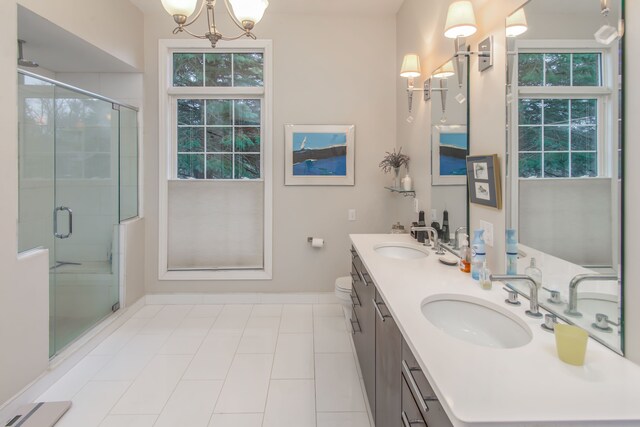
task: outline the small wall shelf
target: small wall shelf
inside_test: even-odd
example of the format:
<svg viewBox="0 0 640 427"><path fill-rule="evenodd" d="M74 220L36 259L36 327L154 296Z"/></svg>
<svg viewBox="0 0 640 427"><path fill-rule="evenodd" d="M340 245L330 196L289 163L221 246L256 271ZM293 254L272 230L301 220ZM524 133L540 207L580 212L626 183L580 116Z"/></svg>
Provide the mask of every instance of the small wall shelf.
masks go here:
<svg viewBox="0 0 640 427"><path fill-rule="evenodd" d="M390 187L385 187L385 189L387 189L391 191L392 192L396 192L401 194L405 197L415 197L415 192L414 190L406 191L402 189L398 188Z"/></svg>

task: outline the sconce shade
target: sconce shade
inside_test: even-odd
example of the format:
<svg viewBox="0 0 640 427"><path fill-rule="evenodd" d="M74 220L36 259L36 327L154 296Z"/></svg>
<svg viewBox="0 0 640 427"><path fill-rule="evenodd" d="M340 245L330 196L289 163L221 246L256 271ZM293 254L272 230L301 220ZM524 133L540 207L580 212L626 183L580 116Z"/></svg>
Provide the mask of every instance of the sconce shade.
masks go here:
<svg viewBox="0 0 640 427"><path fill-rule="evenodd" d="M406 54L404 57L400 73L401 77L413 78L421 76L420 63L420 57L416 54Z"/></svg>
<svg viewBox="0 0 640 427"><path fill-rule="evenodd" d="M452 61L449 61L439 68L433 73L432 77L437 78L447 78L451 76L455 75L455 73L454 66Z"/></svg>
<svg viewBox="0 0 640 427"><path fill-rule="evenodd" d="M168 13L173 16L178 15L187 17L191 15L195 11L197 0L161 0L163 6Z"/></svg>
<svg viewBox="0 0 640 427"><path fill-rule="evenodd" d="M524 9L519 9L511 15L507 17L506 22L506 37L515 37L522 34L528 30L527 20Z"/></svg>
<svg viewBox="0 0 640 427"><path fill-rule="evenodd" d="M234 15L241 23L247 21L251 22L255 24L261 20L268 5L268 0L230 0Z"/></svg>
<svg viewBox="0 0 640 427"><path fill-rule="evenodd" d="M468 37L475 33L477 29L474 11L471 1L464 0L462 1L457 1L451 4L448 10L444 33L445 37L454 39L458 37Z"/></svg>

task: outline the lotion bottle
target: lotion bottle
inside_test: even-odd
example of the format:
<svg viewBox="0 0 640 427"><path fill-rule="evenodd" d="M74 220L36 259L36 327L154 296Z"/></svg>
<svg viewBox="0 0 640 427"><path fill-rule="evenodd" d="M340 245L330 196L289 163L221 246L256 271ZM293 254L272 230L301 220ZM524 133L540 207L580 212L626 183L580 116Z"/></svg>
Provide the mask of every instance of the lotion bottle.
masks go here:
<svg viewBox="0 0 640 427"><path fill-rule="evenodd" d="M478 229L474 231L474 239L472 243L471 252L472 256L471 269L472 278L475 280L479 280L479 274L483 264L486 258L486 254L485 243L483 237L484 229Z"/></svg>
<svg viewBox="0 0 640 427"><path fill-rule="evenodd" d="M525 274L529 276L534 280L539 290L542 286L542 273L540 269L536 267L536 262L535 258L532 257L530 262L530 266L526 268L525 269Z"/></svg>
<svg viewBox="0 0 640 427"><path fill-rule="evenodd" d="M460 258L459 265L460 271L466 273L470 273L471 263L471 251L469 247L468 236L469 235L463 234L463 241L462 245L460 249Z"/></svg>

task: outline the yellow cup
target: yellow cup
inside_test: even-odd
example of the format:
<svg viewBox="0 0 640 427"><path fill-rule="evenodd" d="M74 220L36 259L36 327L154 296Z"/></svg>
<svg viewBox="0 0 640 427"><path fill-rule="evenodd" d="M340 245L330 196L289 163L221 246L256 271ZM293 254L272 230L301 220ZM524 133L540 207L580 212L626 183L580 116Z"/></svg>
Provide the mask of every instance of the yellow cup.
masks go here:
<svg viewBox="0 0 640 427"><path fill-rule="evenodd" d="M586 350L588 339L588 333L583 329L574 325L560 324L555 325L555 335L558 357L564 362L572 365L581 366L584 364Z"/></svg>

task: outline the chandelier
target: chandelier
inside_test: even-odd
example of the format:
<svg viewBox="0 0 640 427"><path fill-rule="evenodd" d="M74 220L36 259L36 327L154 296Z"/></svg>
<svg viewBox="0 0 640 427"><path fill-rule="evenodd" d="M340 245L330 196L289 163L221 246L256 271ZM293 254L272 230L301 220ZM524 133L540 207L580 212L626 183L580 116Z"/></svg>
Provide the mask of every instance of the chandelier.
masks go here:
<svg viewBox="0 0 640 427"><path fill-rule="evenodd" d="M234 37L227 37L218 32L215 21L215 7L217 0L202 0L200 7L194 17L189 22L188 19L194 12L196 8L198 0L161 0L166 11L173 17L178 26L173 30L173 34L185 32L196 38L209 40L214 48L219 40L235 40L245 36L256 40L255 35L251 32L255 25L261 20L268 5L268 0L222 0L233 22L242 32L238 35ZM208 31L202 35L195 34L186 28L195 22L200 16L206 8Z"/></svg>

